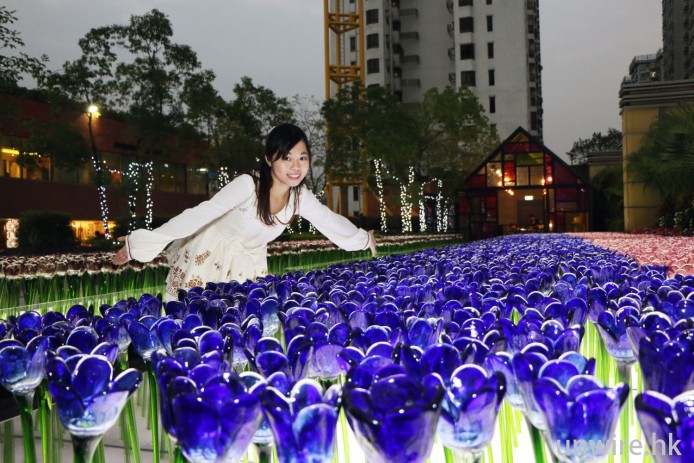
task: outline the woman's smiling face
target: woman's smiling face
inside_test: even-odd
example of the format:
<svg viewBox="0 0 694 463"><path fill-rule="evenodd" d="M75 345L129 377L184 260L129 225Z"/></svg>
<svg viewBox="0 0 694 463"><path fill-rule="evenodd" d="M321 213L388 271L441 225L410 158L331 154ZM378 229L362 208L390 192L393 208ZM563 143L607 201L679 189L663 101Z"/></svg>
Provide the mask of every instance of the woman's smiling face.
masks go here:
<svg viewBox="0 0 694 463"><path fill-rule="evenodd" d="M291 187L295 187L301 184L307 173L310 166L310 161L308 149L303 141L300 141L290 149L287 155L283 156L271 163L271 170L273 181L273 185L279 183Z"/></svg>

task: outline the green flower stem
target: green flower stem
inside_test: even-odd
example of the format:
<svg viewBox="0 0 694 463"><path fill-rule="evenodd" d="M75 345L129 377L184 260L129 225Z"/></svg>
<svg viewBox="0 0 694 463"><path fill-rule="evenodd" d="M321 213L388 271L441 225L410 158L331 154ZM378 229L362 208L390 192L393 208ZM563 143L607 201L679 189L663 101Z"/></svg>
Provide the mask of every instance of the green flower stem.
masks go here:
<svg viewBox="0 0 694 463"><path fill-rule="evenodd" d="M267 444L256 444L256 449L258 457L258 463L271 463L272 459L272 447Z"/></svg>
<svg viewBox="0 0 694 463"><path fill-rule="evenodd" d="M628 400L623 408L620 419L620 430L622 442L629 442L629 437L630 425L629 421L630 407L630 400ZM631 378L632 368L631 364L627 364L618 362L617 367L618 380L630 387L631 385ZM622 463L629 463L629 451L622 451L622 457L621 459Z"/></svg>
<svg viewBox="0 0 694 463"><path fill-rule="evenodd" d="M187 461L179 445L175 445L174 456L174 463L186 463Z"/></svg>
<svg viewBox="0 0 694 463"><path fill-rule="evenodd" d="M22 427L25 463L36 463L37 461L33 430L33 418L32 414L33 410L33 402L34 392L33 390L25 394L16 394L15 398L18 404L20 412Z"/></svg>
<svg viewBox="0 0 694 463"><path fill-rule="evenodd" d="M545 463L546 461L544 451L544 446L543 437L541 431L534 426L530 421L526 419L526 422L530 432L530 436L531 440L536 463Z"/></svg>
<svg viewBox="0 0 694 463"><path fill-rule="evenodd" d="M140 452L139 439L134 408L134 398L130 397L125 407L125 412L129 445L132 450L134 463L140 463L141 459Z"/></svg>
<svg viewBox="0 0 694 463"><path fill-rule="evenodd" d="M446 446L443 447L444 451L445 463L454 463L453 453L451 449Z"/></svg>
<svg viewBox="0 0 694 463"><path fill-rule="evenodd" d="M150 408L150 418L152 426L151 430L152 440L153 462L158 463L160 462L159 446L159 423L158 410L157 385L155 375L151 366L151 364L148 369L149 382L150 402L149 404Z"/></svg>
<svg viewBox="0 0 694 463"><path fill-rule="evenodd" d="M14 427L13 420L8 420L4 422L3 431L3 446L2 461L6 463L14 463Z"/></svg>
<svg viewBox="0 0 694 463"><path fill-rule="evenodd" d="M53 450L53 429L50 412L51 406L51 400L46 389L42 386L39 398L39 403L38 414L40 422L41 440L43 461L46 463L53 463L54 459Z"/></svg>
<svg viewBox="0 0 694 463"><path fill-rule="evenodd" d="M72 435L73 451L73 463L91 463L94 455L102 436L82 437Z"/></svg>

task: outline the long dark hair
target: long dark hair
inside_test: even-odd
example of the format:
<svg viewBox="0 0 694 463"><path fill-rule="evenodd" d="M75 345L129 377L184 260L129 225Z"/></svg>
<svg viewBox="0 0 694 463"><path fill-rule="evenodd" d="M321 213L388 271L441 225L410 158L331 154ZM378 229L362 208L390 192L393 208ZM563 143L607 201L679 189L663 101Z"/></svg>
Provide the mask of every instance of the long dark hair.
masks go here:
<svg viewBox="0 0 694 463"><path fill-rule="evenodd" d="M268 162L273 163L287 154L295 145L301 141L305 142L310 162L311 156L309 143L305 132L298 127L288 123L275 126L267 136L263 155L258 171L258 175L254 177L256 183L257 205L257 215L260 221L267 225L274 225L276 220L272 213L270 205L270 192L273 182L271 167ZM297 187L291 187L290 196L293 192L294 200L293 209L296 214L298 208L300 191L304 183L305 177Z"/></svg>

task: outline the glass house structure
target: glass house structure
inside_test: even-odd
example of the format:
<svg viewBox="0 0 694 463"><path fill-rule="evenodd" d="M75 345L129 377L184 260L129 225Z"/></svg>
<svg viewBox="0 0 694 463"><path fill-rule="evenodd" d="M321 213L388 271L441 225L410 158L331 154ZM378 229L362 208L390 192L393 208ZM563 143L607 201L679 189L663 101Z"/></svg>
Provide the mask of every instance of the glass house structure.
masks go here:
<svg viewBox="0 0 694 463"><path fill-rule="evenodd" d="M466 179L458 204L458 220L460 231L473 240L505 234L519 233L587 231L589 225L590 193L587 181L575 172L560 158L520 126L486 158Z"/></svg>

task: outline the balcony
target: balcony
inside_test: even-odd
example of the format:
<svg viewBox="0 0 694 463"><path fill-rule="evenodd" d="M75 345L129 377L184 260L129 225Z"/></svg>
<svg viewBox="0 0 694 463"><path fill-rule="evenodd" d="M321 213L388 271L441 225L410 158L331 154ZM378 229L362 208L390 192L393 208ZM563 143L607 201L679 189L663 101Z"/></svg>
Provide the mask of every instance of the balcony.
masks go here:
<svg viewBox="0 0 694 463"><path fill-rule="evenodd" d="M455 48L453 47L452 47L448 49L448 55L450 60L453 61L455 60L455 56L456 56L455 52Z"/></svg>
<svg viewBox="0 0 694 463"><path fill-rule="evenodd" d="M449 22L447 25L447 30L449 35L452 36L454 35L455 30L455 26L454 22Z"/></svg>
<svg viewBox="0 0 694 463"><path fill-rule="evenodd" d="M449 73L448 75L448 79L451 85L454 86L456 85L456 78L455 73Z"/></svg>
<svg viewBox="0 0 694 463"><path fill-rule="evenodd" d="M419 55L414 54L412 55L407 55L402 57L401 62L404 63L419 63L420 61Z"/></svg>
<svg viewBox="0 0 694 463"><path fill-rule="evenodd" d="M406 17L411 16L418 17L418 9L416 8L409 8L405 9L401 9L400 12L400 16L402 17Z"/></svg>
<svg viewBox="0 0 694 463"><path fill-rule="evenodd" d="M447 10L451 13L453 13L453 9L454 5L453 4L453 0L446 0L446 4Z"/></svg>
<svg viewBox="0 0 694 463"><path fill-rule="evenodd" d="M400 37L403 40L419 40L419 33L416 31L412 31L410 32L401 32Z"/></svg>

